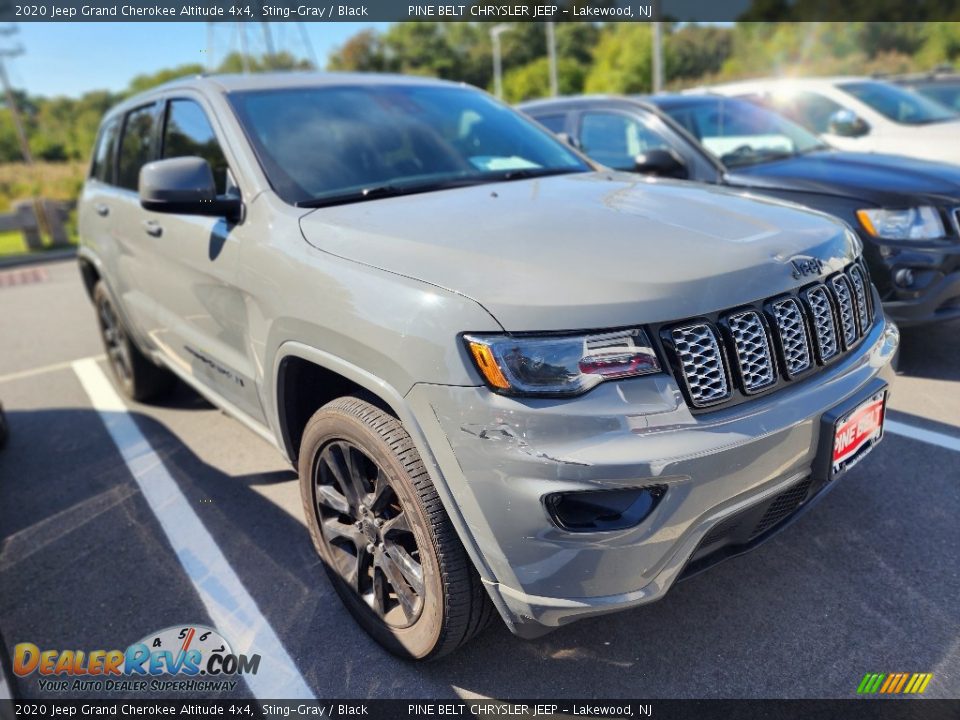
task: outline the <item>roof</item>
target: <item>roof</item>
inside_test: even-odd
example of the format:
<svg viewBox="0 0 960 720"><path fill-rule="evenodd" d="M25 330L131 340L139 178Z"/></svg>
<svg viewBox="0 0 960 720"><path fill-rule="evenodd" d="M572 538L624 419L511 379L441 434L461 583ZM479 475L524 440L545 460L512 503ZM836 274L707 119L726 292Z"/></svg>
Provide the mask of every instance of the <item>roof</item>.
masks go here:
<svg viewBox="0 0 960 720"><path fill-rule="evenodd" d="M247 74L219 74L187 76L175 79L130 97L110 110L109 115L149 101L154 96L174 90L192 89L224 93L305 87L382 85L405 86L423 85L444 86L461 86L465 84L419 76L408 76L393 74L296 71Z"/></svg>

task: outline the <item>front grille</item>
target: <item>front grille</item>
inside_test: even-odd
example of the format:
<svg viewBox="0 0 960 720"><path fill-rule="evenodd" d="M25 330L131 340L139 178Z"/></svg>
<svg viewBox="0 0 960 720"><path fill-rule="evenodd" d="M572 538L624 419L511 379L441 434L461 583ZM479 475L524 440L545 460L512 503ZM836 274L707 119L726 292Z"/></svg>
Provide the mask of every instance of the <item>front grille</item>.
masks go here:
<svg viewBox="0 0 960 720"><path fill-rule="evenodd" d="M867 288L867 284L862 271L859 267L855 266L849 272L850 281L852 285L857 309L857 317L861 334L865 334L866 330L869 325L869 312Z"/></svg>
<svg viewBox="0 0 960 720"><path fill-rule="evenodd" d="M838 275L831 279L831 285L837 305L841 331L845 348L851 347L856 340L858 334L855 315L854 302L848 279L845 275Z"/></svg>
<svg viewBox="0 0 960 720"><path fill-rule="evenodd" d="M722 401L729 396L730 390L717 337L712 328L706 324L697 324L683 327L675 328L672 332L674 346L682 367L683 375L693 404L699 407L704 407Z"/></svg>
<svg viewBox="0 0 960 720"><path fill-rule="evenodd" d="M817 285L806 292L806 298L812 314L813 328L815 338L821 360L826 362L839 352L834 316L831 302L826 289L823 285Z"/></svg>
<svg viewBox="0 0 960 720"><path fill-rule="evenodd" d="M776 302L772 304L777 328L781 340L787 375L792 378L803 373L811 367L812 362L804 316L798 301L792 297Z"/></svg>
<svg viewBox="0 0 960 720"><path fill-rule="evenodd" d="M763 322L759 313L754 310L732 315L728 318L728 324L734 343L735 353L743 382L746 392L755 392L771 385L776 379L772 354Z"/></svg>
<svg viewBox="0 0 960 720"><path fill-rule="evenodd" d="M761 301L750 307L743 307L679 324L663 326L660 336L671 360L671 365L689 403L696 411L741 401L747 396L764 392L796 379L815 368L832 362L854 347L869 332L871 324L870 287L864 268L857 261L838 273L797 293ZM721 336L716 327L725 328Z"/></svg>

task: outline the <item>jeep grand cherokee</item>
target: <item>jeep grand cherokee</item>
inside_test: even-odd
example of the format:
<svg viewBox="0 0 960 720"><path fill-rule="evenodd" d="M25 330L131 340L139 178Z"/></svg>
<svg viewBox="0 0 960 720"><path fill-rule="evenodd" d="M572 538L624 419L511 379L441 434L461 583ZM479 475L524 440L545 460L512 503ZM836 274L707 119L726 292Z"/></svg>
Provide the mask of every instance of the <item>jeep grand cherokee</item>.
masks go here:
<svg viewBox="0 0 960 720"><path fill-rule="evenodd" d="M661 599L677 579L762 541L807 506L879 440L897 329L886 320L861 258L861 243L846 225L823 215L714 188L603 171L532 122L478 90L447 82L371 75L292 75L186 78L129 99L106 115L79 207L80 263L117 385L134 401L158 397L178 377L277 447L298 468L304 512L321 564L346 606L366 630L392 652L422 660L449 652L477 634L495 609L515 633L530 638L575 619Z"/></svg>

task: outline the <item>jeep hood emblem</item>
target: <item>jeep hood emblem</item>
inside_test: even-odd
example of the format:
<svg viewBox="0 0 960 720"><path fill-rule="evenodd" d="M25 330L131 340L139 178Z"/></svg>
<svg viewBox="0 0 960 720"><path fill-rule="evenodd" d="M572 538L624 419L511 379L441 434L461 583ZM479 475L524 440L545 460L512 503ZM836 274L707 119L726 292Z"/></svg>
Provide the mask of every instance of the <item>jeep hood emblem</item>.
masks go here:
<svg viewBox="0 0 960 720"><path fill-rule="evenodd" d="M822 274L823 270L823 263L820 259L814 258L808 259L794 259L790 261L793 267L792 276L795 279L800 279L807 276L818 276Z"/></svg>

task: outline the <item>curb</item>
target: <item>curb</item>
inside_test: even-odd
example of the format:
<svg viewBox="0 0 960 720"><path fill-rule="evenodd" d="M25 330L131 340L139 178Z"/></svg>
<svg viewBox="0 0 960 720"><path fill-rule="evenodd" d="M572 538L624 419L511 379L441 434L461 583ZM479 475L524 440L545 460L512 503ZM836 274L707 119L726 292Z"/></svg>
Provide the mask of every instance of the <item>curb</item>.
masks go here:
<svg viewBox="0 0 960 720"><path fill-rule="evenodd" d="M20 255L9 257L0 258L0 270L24 265L37 264L42 264L69 259L76 257L77 252L77 248L65 248L65 249L45 251Z"/></svg>

